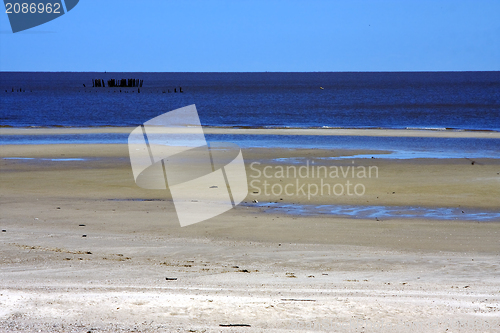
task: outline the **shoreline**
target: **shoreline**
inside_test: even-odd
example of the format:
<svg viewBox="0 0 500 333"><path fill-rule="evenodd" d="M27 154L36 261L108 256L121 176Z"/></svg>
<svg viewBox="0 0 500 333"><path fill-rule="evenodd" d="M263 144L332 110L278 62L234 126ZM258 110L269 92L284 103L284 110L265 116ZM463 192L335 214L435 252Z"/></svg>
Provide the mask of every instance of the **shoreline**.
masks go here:
<svg viewBox="0 0 500 333"><path fill-rule="evenodd" d="M396 129L368 128L364 129L352 128L244 128L207 126L202 126L205 134L249 135L298 135L321 136L358 136L381 137L417 137L440 138L477 138L500 139L500 132L489 130L466 130L444 129ZM41 127L37 128L27 127L0 127L0 135L10 136L11 135L47 135L70 134L126 134L131 132L136 127L104 127ZM180 130L184 133L189 133L190 129L187 127Z"/></svg>
<svg viewBox="0 0 500 333"><path fill-rule="evenodd" d="M500 194L498 186L500 159L492 158L483 158L472 160L464 158L439 159L435 158L409 159L405 160L378 158L383 151L369 150L261 148L242 148L245 164L249 192L246 201L275 202L302 205L372 206L444 208L497 210L496 193ZM59 195L74 197L66 183L73 183L79 169L88 180L80 185L84 190L92 192L95 199L156 199L160 197L167 199L166 193L141 189L134 182L130 165L128 146L124 144L49 144L45 145L3 145L0 153L5 189L25 188L25 192L16 190L16 196L30 196L33 190L45 192L40 186ZM24 179L26 170L34 177L41 176L35 188ZM109 188L103 185L90 186L96 179L108 183L108 179L114 179L116 184ZM360 154L370 154L376 158L355 158ZM61 183L53 184L52 179L66 179ZM349 189L364 194L358 195L349 194ZM340 159L324 159L324 157L347 157ZM304 159L297 163L293 161L298 157ZM96 171L87 174L91 169ZM356 188L359 183L363 187Z"/></svg>

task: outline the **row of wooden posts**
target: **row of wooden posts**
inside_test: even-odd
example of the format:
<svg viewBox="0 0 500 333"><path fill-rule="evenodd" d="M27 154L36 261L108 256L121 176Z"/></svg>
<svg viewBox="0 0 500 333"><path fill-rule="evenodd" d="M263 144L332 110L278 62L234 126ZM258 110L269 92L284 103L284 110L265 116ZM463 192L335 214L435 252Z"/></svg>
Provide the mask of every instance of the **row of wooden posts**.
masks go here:
<svg viewBox="0 0 500 333"><path fill-rule="evenodd" d="M105 87L104 82L101 82L93 80L93 87ZM25 92L26 90L22 88L16 89L13 86L11 92ZM173 91L175 93L180 92L178 93L183 93L182 87L179 87L178 91L177 88L174 88ZM171 92L170 89L164 90L166 89L162 89L162 93L169 93ZM109 85L109 83L108 82L108 87L129 87L127 86L117 86ZM140 87L142 87L142 80L140 80ZM140 93L140 89L139 87L137 92ZM8 92L8 90L5 90L5 92ZM83 86L85 87L85 83ZM30 90L31 92L33 91L31 90ZM122 92L121 89L120 92Z"/></svg>
<svg viewBox="0 0 500 333"><path fill-rule="evenodd" d="M109 87L142 87L143 85L143 80L139 79L131 78L129 79L111 79L107 81L108 88ZM92 87L106 87L105 81L102 79L92 79ZM84 86L85 88L85 83Z"/></svg>

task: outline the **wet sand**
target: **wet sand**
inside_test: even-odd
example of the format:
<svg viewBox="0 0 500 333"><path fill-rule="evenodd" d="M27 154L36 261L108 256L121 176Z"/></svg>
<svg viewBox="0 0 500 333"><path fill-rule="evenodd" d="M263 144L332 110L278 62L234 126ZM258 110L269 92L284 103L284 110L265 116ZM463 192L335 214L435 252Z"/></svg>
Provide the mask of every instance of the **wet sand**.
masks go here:
<svg viewBox="0 0 500 333"><path fill-rule="evenodd" d="M277 129L263 128L240 128L206 127L204 126L203 130L205 134L258 135L316 135L339 136L368 136L391 137L423 137L446 138L487 138L496 139L500 138L500 132L471 130L470 131L447 129L369 129L325 128L320 129L312 128L281 128ZM105 127L83 128L14 128L4 127L0 129L0 135L41 135L64 134L86 134L109 133L129 133L134 129L131 127ZM189 133L192 129L189 128L181 130L185 133Z"/></svg>
<svg viewBox="0 0 500 333"><path fill-rule="evenodd" d="M370 332L494 332L499 330L500 304L499 255L500 223L430 219L355 219L326 215L310 216L265 212L266 208L252 204L252 200L293 204L332 204L449 207L498 211L500 161L493 159L470 160L464 159L446 159L390 160L377 158L377 151L270 149L243 149L248 180L268 181L270 186L290 181L286 178L263 176L264 168L275 171L277 166L290 166L287 159L300 157L328 166L377 166L378 178L322 178L332 183L351 181L365 185L366 193L361 196L351 195L268 195L251 190L245 204L207 221L183 228L179 226L172 201L167 191L141 189L134 184L126 145L14 145L0 149L1 184L0 249L0 330L59 332L77 331L112 332L118 331L243 332L307 332L311 331ZM318 157L356 155L361 153L374 154L373 159L322 160ZM321 185L322 176L300 178L307 184ZM226 327L221 325L245 324L251 327Z"/></svg>

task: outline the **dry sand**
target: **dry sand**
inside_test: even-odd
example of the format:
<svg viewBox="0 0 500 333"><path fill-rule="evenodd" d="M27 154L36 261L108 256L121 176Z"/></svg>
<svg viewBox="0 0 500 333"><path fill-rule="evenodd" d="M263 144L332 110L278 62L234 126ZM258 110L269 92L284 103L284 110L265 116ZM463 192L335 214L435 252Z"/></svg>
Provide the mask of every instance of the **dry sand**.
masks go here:
<svg viewBox="0 0 500 333"><path fill-rule="evenodd" d="M325 215L309 216L264 212L265 208L252 205L252 200L302 204L404 205L434 207L461 207L465 209L498 209L500 193L500 162L492 159L477 160L474 165L465 159L395 161L377 158L366 160L323 160L317 158L361 153L357 151L250 149L243 150L248 176L257 174L248 165L259 161L258 169L286 165L297 156L330 166L378 166L379 178L353 179L364 184L367 192L362 196L281 196L249 195L245 204L207 221L183 228L179 226L168 192L140 189L133 182L126 145L47 145L42 146L2 146L0 151L1 185L0 250L0 331L85 332L145 331L154 332L500 332L500 223L464 221L409 219L351 219ZM82 161L19 160L3 157L66 158L86 158ZM278 184L288 180L262 177L257 180ZM320 177L304 179L308 184L320 184ZM221 325L245 324L251 327L225 327Z"/></svg>

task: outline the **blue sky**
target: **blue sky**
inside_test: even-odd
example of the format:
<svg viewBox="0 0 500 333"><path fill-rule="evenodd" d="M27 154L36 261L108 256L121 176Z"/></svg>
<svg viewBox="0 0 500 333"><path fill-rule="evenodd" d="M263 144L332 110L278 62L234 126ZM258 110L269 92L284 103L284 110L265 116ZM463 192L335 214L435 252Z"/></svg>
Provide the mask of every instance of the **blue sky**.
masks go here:
<svg viewBox="0 0 500 333"><path fill-rule="evenodd" d="M12 34L5 10L0 15L0 71L149 71L153 72L300 71L455 71L500 70L500 0L453 1L401 0L394 1L274 0L230 0L222 1L200 0L81 0L79 4L71 11L57 19L26 31Z"/></svg>

